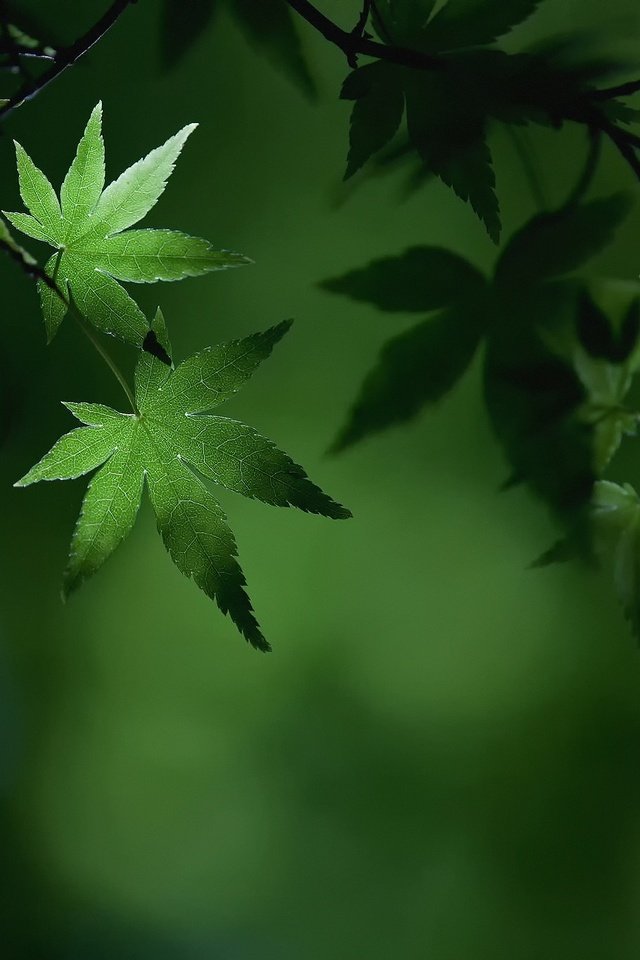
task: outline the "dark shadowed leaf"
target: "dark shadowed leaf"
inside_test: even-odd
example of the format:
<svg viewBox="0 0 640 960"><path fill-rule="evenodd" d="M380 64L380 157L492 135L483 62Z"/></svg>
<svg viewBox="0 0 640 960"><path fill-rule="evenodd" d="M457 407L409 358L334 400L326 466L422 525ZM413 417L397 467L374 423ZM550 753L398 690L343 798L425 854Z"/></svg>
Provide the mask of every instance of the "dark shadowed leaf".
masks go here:
<svg viewBox="0 0 640 960"><path fill-rule="evenodd" d="M53 339L67 311L65 302L53 292L54 283L65 296L69 289L79 310L96 328L140 347L150 329L143 311L118 282L151 283L158 280L173 281L251 262L246 258L223 250L215 251L205 239L191 237L178 231L154 229L128 230L150 212L163 192L182 149L197 124L190 124L129 168L105 189L105 149L102 134L102 107L99 103L93 110L72 163L60 189L60 200L50 182L19 144L15 144L21 197L29 212L4 213L9 223L31 238L50 245L55 251L43 268L50 282L38 284L48 340Z"/></svg>
<svg viewBox="0 0 640 960"><path fill-rule="evenodd" d="M518 291L521 287L536 284L548 279L561 276L578 268L608 245L618 227L630 211L631 203L626 194L617 194L607 198L585 203L553 213L544 213L534 218L512 237L498 262L496 270L496 282L499 287Z"/></svg>
<svg viewBox="0 0 640 960"><path fill-rule="evenodd" d="M474 288L482 289L485 284L484 278L467 260L442 248L422 246L409 249L402 256L386 258L372 262L363 268L352 271L340 277L323 282L322 287L334 293L343 294L355 300L372 304L379 309L392 312L425 312L445 307L464 297L469 298Z"/></svg>
<svg viewBox="0 0 640 960"><path fill-rule="evenodd" d="M421 44L431 49L440 51L489 44L506 34L514 27L523 22L537 9L542 0L449 0L430 21L424 32Z"/></svg>
<svg viewBox="0 0 640 960"><path fill-rule="evenodd" d="M485 329L486 316L479 302L462 301L426 320L387 343L382 351L377 364L364 381L360 394L353 407L348 420L332 447L333 452L340 451L369 435L410 419L426 406L439 400L455 385L470 364Z"/></svg>
<svg viewBox="0 0 640 960"><path fill-rule="evenodd" d="M400 72L392 65L380 61L358 69L345 82L341 96L345 99L355 99L350 122L350 144L345 179L351 177L375 153L388 144L398 130L404 111L404 93L402 88Z"/></svg>
<svg viewBox="0 0 640 960"><path fill-rule="evenodd" d="M468 201L485 226L493 241L498 243L501 227L498 201L495 190L495 176L490 152L486 142L485 118L472 100L460 98L458 88L459 78L444 74L413 76L406 86L407 120L409 135L427 168L440 177L461 199Z"/></svg>
<svg viewBox="0 0 640 960"><path fill-rule="evenodd" d="M409 45L416 40L416 35L426 24L436 4L436 0L378 0L372 7L372 20L377 34L385 42L403 42Z"/></svg>
<svg viewBox="0 0 640 960"><path fill-rule="evenodd" d="M571 323L575 306L575 291L572 285L557 283L531 290L519 306L519 315L513 316L507 307L496 305L497 315L488 340L485 368L485 395L488 409L496 434L503 445L511 468L570 525L582 520L596 478L591 427L579 416L588 393L571 364L552 352L539 335L538 325L541 317L548 323L561 328Z"/></svg>
<svg viewBox="0 0 640 960"><path fill-rule="evenodd" d="M189 0L188 4L180 0L164 0L162 11L161 30L161 50L162 62L168 67L173 67L187 54L194 43L209 25L219 4L219 0Z"/></svg>
<svg viewBox="0 0 640 960"><path fill-rule="evenodd" d="M589 355L593 358L607 360L613 364L620 364L626 361L637 345L640 328L640 300L636 299L632 301L624 317L619 331L615 330L611 320L586 290L580 298L578 317L578 333L580 341Z"/></svg>
<svg viewBox="0 0 640 960"><path fill-rule="evenodd" d="M276 65L300 86L306 96L314 98L316 94L316 85L304 56L294 17L290 7L282 0L227 0L231 12L235 17L248 40L271 58Z"/></svg>
<svg viewBox="0 0 640 960"><path fill-rule="evenodd" d="M579 552L576 547L569 538L564 538L555 543L535 560L531 565L531 569L541 569L557 563L564 563L569 561L575 559Z"/></svg>

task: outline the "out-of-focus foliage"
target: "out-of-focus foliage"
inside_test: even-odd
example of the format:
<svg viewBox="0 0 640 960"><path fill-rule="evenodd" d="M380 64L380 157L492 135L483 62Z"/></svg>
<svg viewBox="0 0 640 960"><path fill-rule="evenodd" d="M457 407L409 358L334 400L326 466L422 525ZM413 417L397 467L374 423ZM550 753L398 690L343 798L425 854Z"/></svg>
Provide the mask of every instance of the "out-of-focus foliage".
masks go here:
<svg viewBox="0 0 640 960"><path fill-rule="evenodd" d="M267 55L310 99L316 97L316 85L302 48L295 17L284 0L194 0L190 4L189 15L185 16L185 8L182 0L163 0L162 45L162 55L166 66L173 66L183 58L199 35L208 27L221 6L226 7L251 45L258 51Z"/></svg>
<svg viewBox="0 0 640 960"><path fill-rule="evenodd" d="M576 57L574 51L553 43L514 54L488 47L534 13L541 0L451 0L430 18L434 5L405 0L388 0L376 6L374 21L381 41L411 50L439 56L438 64L430 69L421 69L382 60L359 67L347 77L340 96L355 102L351 116L350 141L346 178L351 176L394 138L405 116L408 141L423 163L424 173L440 177L462 199L470 203L496 244L500 238L501 220L492 158L487 138L491 120L514 125L537 123L559 127L568 119L596 127L607 128L612 121L633 122L638 116L621 101L592 99L594 85L615 70L613 62Z"/></svg>
<svg viewBox="0 0 640 960"><path fill-rule="evenodd" d="M595 482L605 471L625 435L635 434L639 417L624 405L632 380L640 365L640 286L620 291L623 310L607 314L596 302L587 281L568 277L611 242L614 231L629 213L629 199L621 194L537 215L512 237L499 258L490 285L467 261L447 251L428 247L414 248L400 257L383 260L324 283L324 288L391 312L438 312L389 342L369 376L333 448L338 451L375 432L410 419L424 407L442 398L466 371L481 340L485 336L485 398L493 427L505 450L514 480L526 481L570 528L585 521Z"/></svg>

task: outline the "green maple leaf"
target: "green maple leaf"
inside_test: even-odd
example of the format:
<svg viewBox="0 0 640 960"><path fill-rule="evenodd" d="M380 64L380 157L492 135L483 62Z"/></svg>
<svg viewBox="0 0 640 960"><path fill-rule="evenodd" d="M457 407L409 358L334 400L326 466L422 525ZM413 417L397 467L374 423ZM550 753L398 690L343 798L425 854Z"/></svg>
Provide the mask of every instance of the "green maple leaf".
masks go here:
<svg viewBox="0 0 640 960"><path fill-rule="evenodd" d="M98 329L139 346L143 343L149 328L144 314L118 281L137 283L178 280L248 263L248 259L235 253L214 250L206 240L171 230L153 229L129 230L151 210L162 193L184 144L197 125L190 124L128 169L105 189L105 157L102 133L102 106L98 104L92 113L58 197L44 173L38 169L22 147L15 143L21 196L30 213L5 213L14 227L32 238L54 247L57 251L46 264L45 271L65 296L70 292L79 310ZM52 288L40 281L39 289L48 341L54 337L67 311L66 303Z"/></svg>
<svg viewBox="0 0 640 960"><path fill-rule="evenodd" d="M89 484L72 541L69 561L64 577L64 591L67 595L98 569L130 531L134 523L146 483L162 539L174 563L229 615L245 638L257 649L269 650L254 615L237 558L236 542L219 505L199 476L246 496L279 506L290 506L339 520L351 515L310 481L303 470L271 442L245 424L209 412L235 394L291 326L287 321L262 333L209 348L188 358L174 370L147 352L142 353L135 372L136 414L124 414L99 404L71 403L65 405L84 426L67 433L15 486L25 486L42 480L73 479L100 467ZM152 325L158 341L167 353L171 351L160 313Z"/></svg>

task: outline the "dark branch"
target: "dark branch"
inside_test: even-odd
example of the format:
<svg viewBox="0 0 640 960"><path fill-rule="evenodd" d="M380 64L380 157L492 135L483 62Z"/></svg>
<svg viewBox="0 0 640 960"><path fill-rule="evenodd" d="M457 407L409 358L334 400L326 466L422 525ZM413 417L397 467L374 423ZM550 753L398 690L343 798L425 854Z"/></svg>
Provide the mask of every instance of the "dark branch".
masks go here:
<svg viewBox="0 0 640 960"><path fill-rule="evenodd" d="M47 275L37 262L25 256L25 252L0 237L0 249L10 257L19 267L28 278L34 281L41 281L56 293L66 304L66 300L53 279Z"/></svg>
<svg viewBox="0 0 640 960"><path fill-rule="evenodd" d="M84 34L70 46L57 52L53 64L36 79L27 81L0 110L0 120L4 120L13 112L26 102L34 98L46 87L77 61L99 41L117 21L127 8L138 0L115 0L100 19Z"/></svg>
<svg viewBox="0 0 640 960"><path fill-rule="evenodd" d="M285 0L296 12L328 41L341 50L351 65L358 54L412 68L434 70L444 67L444 61L436 56L415 50L380 43L356 31L350 32L341 28L319 10L308 0Z"/></svg>
<svg viewBox="0 0 640 960"><path fill-rule="evenodd" d="M362 10L358 19L358 21L352 32L352 33L361 38L362 38L372 9L372 0L364 0Z"/></svg>
<svg viewBox="0 0 640 960"><path fill-rule="evenodd" d="M635 80L617 86L601 89L594 92L593 100L607 100L630 96L636 93L640 92L640 80Z"/></svg>

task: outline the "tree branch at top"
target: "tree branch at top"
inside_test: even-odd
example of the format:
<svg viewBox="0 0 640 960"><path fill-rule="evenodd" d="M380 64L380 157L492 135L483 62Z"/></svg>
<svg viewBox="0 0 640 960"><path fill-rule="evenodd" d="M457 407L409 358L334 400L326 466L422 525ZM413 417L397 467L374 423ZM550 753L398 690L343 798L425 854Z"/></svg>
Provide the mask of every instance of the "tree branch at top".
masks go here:
<svg viewBox="0 0 640 960"><path fill-rule="evenodd" d="M448 67L446 57L371 39L364 31L362 16L374 8L374 2L365 3L356 30L346 31L323 13L309 0L284 0L288 5L329 42L338 48L345 56L349 65L355 67L359 55L417 70L444 70ZM590 90L580 113L572 112L563 117L559 115L558 120L569 120L586 126L590 131L599 130L612 144L632 170L635 176L640 180L640 137L603 117L594 115L593 107L600 103L640 93L640 80L634 80L613 87Z"/></svg>

